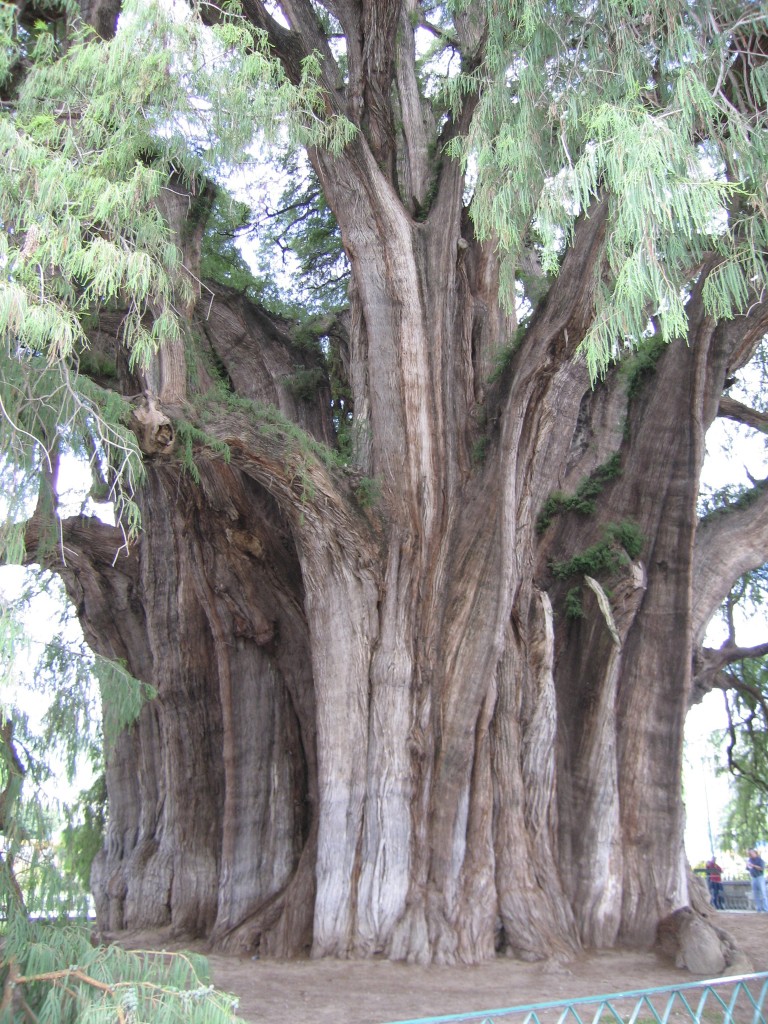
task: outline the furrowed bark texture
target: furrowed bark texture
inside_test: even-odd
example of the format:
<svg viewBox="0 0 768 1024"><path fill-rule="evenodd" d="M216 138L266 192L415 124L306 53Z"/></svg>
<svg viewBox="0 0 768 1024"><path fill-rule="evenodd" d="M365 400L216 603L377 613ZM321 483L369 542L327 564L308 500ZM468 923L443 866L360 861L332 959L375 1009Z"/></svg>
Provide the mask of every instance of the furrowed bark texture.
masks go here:
<svg viewBox="0 0 768 1024"><path fill-rule="evenodd" d="M593 289L609 208L599 201L579 221L557 278L515 346L515 322L499 304L499 264L492 243L477 241L462 206L464 179L457 162L429 163L431 121L415 91L410 3L336 3L331 6L348 40L349 78L342 91L310 3L283 4L290 30L276 23L258 0L243 5L295 79L301 52L321 52L330 100L361 129L339 157L311 150L310 157L340 228L351 271L347 350L358 446L354 468L331 463L318 444L335 441L327 383L308 396L291 388L291 374L315 360L292 343L289 325L220 286L190 317L186 356L163 352L138 387L177 433L176 445L150 444L154 420L145 418L146 481L138 495L145 525L127 553L109 528L78 519L65 523L66 566L59 565L92 644L159 690L107 759L111 822L93 877L100 924L107 930L160 926L228 948L279 955L370 956L438 963L474 962L500 952L529 959L622 943L648 946L662 917L687 902L679 769L694 647L719 598L716 580L699 589L705 554L695 508L706 430L716 414L724 379L766 330L766 308L755 305L744 333L708 320L700 303L707 267L689 301L690 332L637 374L616 367L593 387L578 348L594 314ZM465 16L455 26L467 55L481 52L485 21ZM443 129L440 147L472 118L472 95ZM752 565L766 558L765 532L753 523ZM362 476L375 478L380 494L372 506L363 500ZM194 467L183 455L189 423L201 432L193 435ZM590 503L566 502L586 482L593 483ZM97 336L104 345L117 328L106 317ZM231 393L209 387L215 365ZM388 104L397 87L401 135Z"/></svg>

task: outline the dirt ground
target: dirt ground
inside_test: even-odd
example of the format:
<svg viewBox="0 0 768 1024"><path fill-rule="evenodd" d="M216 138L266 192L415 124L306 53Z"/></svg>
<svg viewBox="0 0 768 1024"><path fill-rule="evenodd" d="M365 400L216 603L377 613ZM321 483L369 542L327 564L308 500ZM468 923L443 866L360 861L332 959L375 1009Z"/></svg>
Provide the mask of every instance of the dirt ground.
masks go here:
<svg viewBox="0 0 768 1024"><path fill-rule="evenodd" d="M511 1007L536 1002L618 992L700 980L664 962L653 952L602 952L585 955L565 964L528 964L504 958L474 967L426 967L392 963L388 961L267 960L215 955L209 957L216 986L239 997L239 1017L250 1024L374 1024ZM718 912L714 923L730 932L757 971L768 971L768 915L744 912ZM133 936L125 945L150 947L147 936ZM171 948L169 944L151 943L156 948Z"/></svg>

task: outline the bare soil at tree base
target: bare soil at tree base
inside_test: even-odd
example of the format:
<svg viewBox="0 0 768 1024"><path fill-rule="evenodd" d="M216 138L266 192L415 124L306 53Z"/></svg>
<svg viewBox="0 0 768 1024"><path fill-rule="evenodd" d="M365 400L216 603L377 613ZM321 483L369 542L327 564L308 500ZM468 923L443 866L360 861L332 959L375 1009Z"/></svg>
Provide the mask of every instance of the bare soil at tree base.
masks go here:
<svg viewBox="0 0 768 1024"><path fill-rule="evenodd" d="M586 953L568 962L527 963L503 957L481 965L444 967L410 965L382 960L281 960L215 955L208 956L216 986L239 997L239 1017L250 1024L373 1024L495 1009L581 996L592 996L702 980L660 958L655 952L610 951ZM768 971L768 913L722 912L714 914L714 923L730 932L756 971ZM179 948L156 934L120 935L119 943L135 948Z"/></svg>

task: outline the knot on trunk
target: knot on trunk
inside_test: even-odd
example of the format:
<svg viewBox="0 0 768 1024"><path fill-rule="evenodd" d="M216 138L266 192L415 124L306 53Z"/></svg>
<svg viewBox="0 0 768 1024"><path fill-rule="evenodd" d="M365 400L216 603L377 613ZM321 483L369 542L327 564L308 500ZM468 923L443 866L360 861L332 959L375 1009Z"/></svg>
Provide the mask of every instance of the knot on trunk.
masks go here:
<svg viewBox="0 0 768 1024"><path fill-rule="evenodd" d="M158 399L154 396L147 395L142 397L140 401L135 407L130 420L130 426L136 435L139 446L143 454L147 456L155 456L161 454L170 454L173 449L176 437L175 431L171 420L161 409Z"/></svg>

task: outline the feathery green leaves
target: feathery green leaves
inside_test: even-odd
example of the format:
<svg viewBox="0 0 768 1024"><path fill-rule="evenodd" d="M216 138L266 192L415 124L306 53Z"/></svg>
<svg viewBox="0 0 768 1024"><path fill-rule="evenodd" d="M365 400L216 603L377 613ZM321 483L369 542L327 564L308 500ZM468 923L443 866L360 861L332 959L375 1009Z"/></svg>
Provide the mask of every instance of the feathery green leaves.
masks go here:
<svg viewBox="0 0 768 1024"><path fill-rule="evenodd" d="M113 945L93 947L86 928L32 924L14 914L8 925L5 949L5 965L0 971L0 981L5 983L12 971L12 980L23 1001L38 1021L45 1022L87 1022L91 1024L111 1024L115 1021L151 1021L155 1024L228 1024L236 1019L237 999L213 988L205 959L189 952L163 952L129 951ZM10 1012L0 1020L11 1023Z"/></svg>
<svg viewBox="0 0 768 1024"><path fill-rule="evenodd" d="M763 96L768 78L764 60L749 51L749 33L765 32L768 16L753 3L661 4L654 1L543 4L523 1L491 10L486 64L475 75L480 99L467 137L452 142L449 153L476 167L477 179L471 211L478 236L494 240L514 268L532 234L545 272L556 274L577 217L588 216L595 203L607 203L610 211L593 326L582 344L593 376L650 330L658 330L664 340L686 335L686 297L706 261L703 300L710 315L724 319L744 310L768 282L765 171L768 160L768 121Z"/></svg>
<svg viewBox="0 0 768 1024"><path fill-rule="evenodd" d="M78 355L89 350L88 327L100 309L121 311L121 341L136 371L149 367L161 346L178 342L184 337L181 314L193 300L196 281L184 264L171 226L163 216L163 192L179 181L194 194L206 176L223 174L247 159L259 129L265 139L283 140L286 130L295 141L339 151L355 133L345 118L327 115L321 84L322 68L315 54L304 60L299 84L292 84L269 51L265 35L250 27L235 9L211 31L192 11L182 12L162 4L134 0L124 5L117 37L105 44L85 30L72 33L65 51L60 51L52 32L41 26L26 57L32 64L10 102L0 109L0 430L15 471L30 473L50 463L59 440L76 447L91 434L85 446L110 465L113 496L126 511L129 530L137 525L131 495L141 472L137 449L125 432L126 414L113 419L105 395L76 375ZM19 55L13 5L0 3L0 40L6 79Z"/></svg>
<svg viewBox="0 0 768 1024"><path fill-rule="evenodd" d="M59 836L65 816L70 820L69 836L75 836L80 815L71 813L52 793L49 781L55 777L71 785L87 767L102 772L105 753L109 757L119 734L135 720L145 702L153 697L155 691L134 679L122 666L90 653L73 624L73 610L64 603L60 584L49 575L38 572L30 576L16 599L0 604L0 664L3 704L0 714L0 832L3 838L4 875L0 880L0 903L20 906L28 911L53 916L86 911L86 890L80 881L62 859ZM44 638L30 635L27 623L35 597L34 615L46 623L53 634Z"/></svg>

